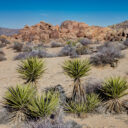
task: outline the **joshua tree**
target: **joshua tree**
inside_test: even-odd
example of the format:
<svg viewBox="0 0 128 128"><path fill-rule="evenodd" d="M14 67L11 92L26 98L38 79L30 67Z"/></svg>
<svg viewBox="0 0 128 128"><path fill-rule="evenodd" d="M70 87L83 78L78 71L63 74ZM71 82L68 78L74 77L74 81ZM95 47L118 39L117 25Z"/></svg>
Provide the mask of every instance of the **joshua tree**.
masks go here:
<svg viewBox="0 0 128 128"><path fill-rule="evenodd" d="M64 71L64 73L68 75L69 77L74 79L74 86L72 95L72 99L77 102L81 102L79 103L85 102L85 92L82 86L81 85L81 78L88 75L88 71L90 70L90 64L88 60L81 60L76 59L72 60L69 60L65 61L62 67Z"/></svg>
<svg viewBox="0 0 128 128"><path fill-rule="evenodd" d="M104 94L104 98L108 99L107 100L107 102L105 102L105 104L107 108L107 110L111 112L115 111L115 112L119 113L121 112L122 104L121 100L119 99L126 95L128 95L128 92L126 91L128 88L128 84L126 80L122 78L118 77L112 77L109 79L105 82L104 81L104 85L101 89L102 93Z"/></svg>
<svg viewBox="0 0 128 128"><path fill-rule="evenodd" d="M26 83L32 83L36 84L37 81L42 75L45 71L46 70L44 65L44 61L42 61L42 60L35 57L36 58L29 58L26 60L22 60L20 65L19 66L17 70L20 74L20 77L26 80L25 84Z"/></svg>

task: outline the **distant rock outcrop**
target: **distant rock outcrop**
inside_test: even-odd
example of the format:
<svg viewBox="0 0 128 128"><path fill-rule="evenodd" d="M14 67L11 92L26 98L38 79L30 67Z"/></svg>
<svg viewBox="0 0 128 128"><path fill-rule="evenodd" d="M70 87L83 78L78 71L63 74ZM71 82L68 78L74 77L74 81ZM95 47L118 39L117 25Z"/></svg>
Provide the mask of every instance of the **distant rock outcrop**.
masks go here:
<svg viewBox="0 0 128 128"><path fill-rule="evenodd" d="M109 26L110 28L115 29L128 29L128 20L125 21L118 24L116 24Z"/></svg>
<svg viewBox="0 0 128 128"><path fill-rule="evenodd" d="M54 26L50 24L46 23L42 21L40 23L33 26L26 26L22 29L18 32L20 33L14 35L13 37L16 39L21 39L21 40L30 42L33 41L39 41L37 42L47 41L51 39L61 39L65 40L68 39L83 38L81 37L90 39L94 41L102 41L100 42L109 41L118 41L125 40L128 35L127 31L121 30L116 30L109 27L90 26L84 23L73 21L65 21L59 26Z"/></svg>
<svg viewBox="0 0 128 128"><path fill-rule="evenodd" d="M14 34L17 34L18 33L20 29L12 29L4 28L0 28L0 35L3 35L10 36Z"/></svg>

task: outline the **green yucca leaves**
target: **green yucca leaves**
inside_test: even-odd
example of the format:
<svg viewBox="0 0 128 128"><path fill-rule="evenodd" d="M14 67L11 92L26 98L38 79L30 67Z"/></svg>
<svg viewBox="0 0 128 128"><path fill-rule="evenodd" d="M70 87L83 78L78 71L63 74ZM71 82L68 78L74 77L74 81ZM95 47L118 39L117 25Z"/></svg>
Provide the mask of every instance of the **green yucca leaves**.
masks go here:
<svg viewBox="0 0 128 128"><path fill-rule="evenodd" d="M41 59L34 57L36 58L29 58L26 60L22 60L20 65L19 66L17 70L20 74L20 77L24 79L25 81L26 79L26 83L32 82L30 83L36 83L37 81L42 75L45 71L46 70L44 65L44 61L41 60Z"/></svg>
<svg viewBox="0 0 128 128"><path fill-rule="evenodd" d="M4 98L4 104L5 106L14 110L20 110L25 108L28 103L35 93L35 89L31 87L29 86L31 85L24 85L26 86L21 85L17 85L14 89L14 87L9 87L7 92L6 93L5 97Z"/></svg>
<svg viewBox="0 0 128 128"><path fill-rule="evenodd" d="M90 64L88 60L83 60L75 59L73 60L69 60L65 61L62 67L64 71L64 73L68 75L70 77L74 79L74 86L72 95L72 99L77 102L81 102L79 103L85 102L85 92L82 86L81 87L81 82L80 78L88 75L88 73L90 69Z"/></svg>
<svg viewBox="0 0 128 128"><path fill-rule="evenodd" d="M106 107L106 111L113 112L115 112L120 113L122 110L122 101L121 103L120 98L128 94L127 89L128 89L128 85L126 80L122 78L118 77L114 77L109 79L103 84L105 85L101 88L101 92L106 96L104 97L108 99L108 101L104 104Z"/></svg>
<svg viewBox="0 0 128 128"><path fill-rule="evenodd" d="M54 93L48 92L47 93L45 92L40 96L35 97L30 103L29 102L28 109L29 115L35 118L42 118L47 116L51 114L55 111L59 104L59 97L58 93L52 94Z"/></svg>
<svg viewBox="0 0 128 128"><path fill-rule="evenodd" d="M71 113L79 114L82 113L86 113L87 111L87 105L84 103L77 103L73 101L71 101L67 103L64 107L65 111Z"/></svg>
<svg viewBox="0 0 128 128"><path fill-rule="evenodd" d="M87 95L86 100L86 102L84 103L79 103L72 101L67 102L67 103L64 108L65 108L66 113L67 112L79 114L81 113L85 113L93 111L96 107L97 106L99 105L100 101L99 96L95 94L92 93L92 94Z"/></svg>
<svg viewBox="0 0 128 128"><path fill-rule="evenodd" d="M90 64L88 60L83 60L75 59L73 60L69 60L65 61L62 67L65 73L70 77L75 79L83 77L88 75L88 71L90 71Z"/></svg>
<svg viewBox="0 0 128 128"><path fill-rule="evenodd" d="M26 109L28 104L34 96L36 92L35 93L35 88L33 88L29 85L18 85L15 87L9 87L4 97L4 101L3 103L4 107L5 107L10 111L12 112L13 116L13 120L17 122L18 120L18 122L22 120L25 120L26 116Z"/></svg>
<svg viewBox="0 0 128 128"><path fill-rule="evenodd" d="M93 111L100 103L102 101L98 98L100 97L96 94L92 93L93 94L88 94L86 98L87 110L89 112Z"/></svg>
<svg viewBox="0 0 128 128"><path fill-rule="evenodd" d="M112 99L119 98L127 94L128 94L128 93L124 92L128 89L128 85L126 80L119 77L114 77L116 78L111 78L107 80L104 84L104 85L101 90L108 98Z"/></svg>

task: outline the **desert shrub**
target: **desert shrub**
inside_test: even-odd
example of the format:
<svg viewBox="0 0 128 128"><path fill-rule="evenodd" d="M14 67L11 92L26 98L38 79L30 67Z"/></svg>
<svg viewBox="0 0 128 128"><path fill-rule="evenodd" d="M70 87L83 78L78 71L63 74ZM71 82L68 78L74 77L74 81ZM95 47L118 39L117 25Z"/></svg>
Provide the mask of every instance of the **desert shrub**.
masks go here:
<svg viewBox="0 0 128 128"><path fill-rule="evenodd" d="M79 116L84 113L87 113L87 105L84 103L77 103L73 101L70 101L66 104L65 104L64 108L65 112L69 113L73 113L78 115Z"/></svg>
<svg viewBox="0 0 128 128"><path fill-rule="evenodd" d="M44 46L41 44L36 45L32 43L26 43L26 45L24 45L22 49L22 53L21 53L15 57L13 58L16 60L26 59L32 57L44 58L55 57L56 55L51 54L47 53L47 52Z"/></svg>
<svg viewBox="0 0 128 128"><path fill-rule="evenodd" d="M64 46L58 54L58 56L71 56L72 58L75 57L73 58L78 57L77 53L76 52L76 48L71 46L72 45L67 45L65 46Z"/></svg>
<svg viewBox="0 0 128 128"><path fill-rule="evenodd" d="M76 122L71 120L66 122L64 120L64 114L62 110L60 111L61 110L57 111L56 115L53 119L49 118L44 118L46 119L36 122L31 122L29 123L27 128L82 128L82 126L77 123Z"/></svg>
<svg viewBox="0 0 128 128"><path fill-rule="evenodd" d="M65 61L63 65L62 66L64 73L74 80L74 86L72 96L72 98L74 101L81 102L85 101L85 93L83 88L81 84L81 78L87 76L89 71L90 71L90 62L87 60L83 60L75 59L73 60L69 60Z"/></svg>
<svg viewBox="0 0 128 128"><path fill-rule="evenodd" d="M128 46L128 38L125 42L124 40L124 44L127 48Z"/></svg>
<svg viewBox="0 0 128 128"><path fill-rule="evenodd" d="M91 40L90 40L86 38L82 38L78 40L82 45L86 46L92 43Z"/></svg>
<svg viewBox="0 0 128 128"><path fill-rule="evenodd" d="M62 47L65 46L61 43L57 42L51 42L51 46L52 48L57 47Z"/></svg>
<svg viewBox="0 0 128 128"><path fill-rule="evenodd" d="M24 44L23 43L15 42L14 41L13 49L17 51L17 52L21 52Z"/></svg>
<svg viewBox="0 0 128 128"><path fill-rule="evenodd" d="M9 112L13 113L13 116L12 116L15 121L21 121L26 119L26 108L28 104L33 97L35 93L35 89L31 87L29 86L31 85L24 85L26 86L20 85L15 86L17 87L9 87L7 92L6 93L5 97L4 95L4 100L3 104L5 108L6 107Z"/></svg>
<svg viewBox="0 0 128 128"><path fill-rule="evenodd" d="M26 45L25 43L22 49L22 52L30 52L36 50L45 50L45 49L44 45L40 43L41 44L35 44L31 42L27 42Z"/></svg>
<svg viewBox="0 0 128 128"><path fill-rule="evenodd" d="M116 49L123 50L126 48L124 44L121 42L105 42L104 45L99 46L98 48L99 50L104 48L108 48L112 47Z"/></svg>
<svg viewBox="0 0 128 128"><path fill-rule="evenodd" d="M14 56L14 60L19 60L26 59L32 57L45 58L49 58L56 57L56 55L47 53L45 49L39 50L41 49L35 49L37 50L33 50L29 52L25 52L21 53L15 57Z"/></svg>
<svg viewBox="0 0 128 128"><path fill-rule="evenodd" d="M88 54L91 52L89 48L90 47L82 46L81 47L77 47L76 49L76 53L79 55L83 55Z"/></svg>
<svg viewBox="0 0 128 128"><path fill-rule="evenodd" d="M8 41L6 36L0 36L0 48L4 47L8 44L10 44L10 41Z"/></svg>
<svg viewBox="0 0 128 128"><path fill-rule="evenodd" d="M30 83L36 83L37 81L42 75L45 71L46 70L45 68L44 61L40 59L36 58L29 58L26 60L22 60L20 65L18 66L17 70L20 75L20 77L24 79L25 81L26 79L26 83L32 82Z"/></svg>
<svg viewBox="0 0 128 128"><path fill-rule="evenodd" d="M35 119L42 118L49 116L55 112L56 111L59 104L59 97L58 93L54 93L54 94L49 91L49 92L46 93L45 91L40 97L39 95L37 96L33 99L31 101L29 104L27 110L28 108L28 113L31 117L32 118L37 118Z"/></svg>
<svg viewBox="0 0 128 128"><path fill-rule="evenodd" d="M82 55L92 53L91 49L87 46L85 46L79 43L75 43L75 45L69 44L64 46L58 54L58 56L71 56L69 57L74 58L79 57L79 55Z"/></svg>
<svg viewBox="0 0 128 128"><path fill-rule="evenodd" d="M64 123L65 122L58 120L60 121L56 120L58 121L54 121L54 124L53 121L49 119L45 119L45 120L38 122L31 122L28 126L27 128L72 128L68 126Z"/></svg>
<svg viewBox="0 0 128 128"><path fill-rule="evenodd" d="M0 61L2 61L6 60L5 54L0 48Z"/></svg>
<svg viewBox="0 0 128 128"><path fill-rule="evenodd" d="M72 46L72 47L77 46L75 45L79 42L70 40L66 42L66 44Z"/></svg>
<svg viewBox="0 0 128 128"><path fill-rule="evenodd" d="M57 85L54 87L50 87L45 89L46 92L50 91L51 92L55 93L59 93L60 99L60 101L63 105L66 101L66 97L67 99L64 88L63 89L62 85Z"/></svg>
<svg viewBox="0 0 128 128"><path fill-rule="evenodd" d="M110 111L111 112L117 112L117 113L121 112L122 106L121 101L120 103L120 98L121 98L126 95L128 94L126 91L128 89L128 85L126 80L122 78L118 77L113 77L109 79L105 82L104 83L102 88L100 89L103 94L104 92L105 97L104 95L104 99L108 100L105 102L106 110Z"/></svg>
<svg viewBox="0 0 128 128"><path fill-rule="evenodd" d="M98 95L93 93L86 96L86 102L82 103L78 103L71 100L67 101L67 102L64 107L64 109L66 112L73 113L77 114L79 117L80 114L94 111L96 107L100 104L100 100Z"/></svg>
<svg viewBox="0 0 128 128"><path fill-rule="evenodd" d="M23 52L28 52L32 51L32 50L35 45L33 43L29 42L28 42L23 46L22 51Z"/></svg>
<svg viewBox="0 0 128 128"><path fill-rule="evenodd" d="M103 47L105 46L99 48L98 53L94 54L96 55L91 56L90 60L92 64L97 65L95 66L100 65L104 65L109 64L112 66L110 67L115 67L117 65L118 61L118 59L123 57L122 53L121 55L121 50L114 47L115 46L107 47Z"/></svg>
<svg viewBox="0 0 128 128"><path fill-rule="evenodd" d="M92 94L88 94L86 98L86 100L87 112L91 112L95 110L95 108L99 105L101 101L99 97L100 96L94 93L90 93Z"/></svg>
<svg viewBox="0 0 128 128"><path fill-rule="evenodd" d="M86 94L90 94L94 93L99 95L100 94L100 90L102 87L102 81L96 81L95 79L95 81L91 79L90 81L89 79L87 83L86 83L84 87L85 89Z"/></svg>

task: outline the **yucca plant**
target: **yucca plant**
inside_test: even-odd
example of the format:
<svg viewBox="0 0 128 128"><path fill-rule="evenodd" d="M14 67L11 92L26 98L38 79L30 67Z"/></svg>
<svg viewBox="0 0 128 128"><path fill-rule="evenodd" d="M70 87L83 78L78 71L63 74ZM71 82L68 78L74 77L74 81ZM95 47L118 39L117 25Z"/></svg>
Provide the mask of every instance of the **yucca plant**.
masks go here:
<svg viewBox="0 0 128 128"><path fill-rule="evenodd" d="M44 92L40 97L39 95L37 96L29 103L28 108L28 114L29 114L31 118L35 118L36 119L46 117L54 113L57 108L59 104L59 97L58 93L54 93L54 94L50 92Z"/></svg>
<svg viewBox="0 0 128 128"><path fill-rule="evenodd" d="M65 74L69 76L69 77L74 79L74 86L72 95L72 99L77 102L81 102L81 103L85 101L85 92L82 86L81 85L81 78L88 75L88 73L90 70L90 64L88 60L83 60L76 59L72 60L69 60L65 61L62 67L64 71Z"/></svg>
<svg viewBox="0 0 128 128"><path fill-rule="evenodd" d="M32 58L28 58L27 60L22 60L20 65L19 65L17 69L18 73L20 73L20 77L24 79L25 81L26 79L26 83L32 83L36 84L37 81L42 75L45 71L46 70L45 67L44 61L36 57Z"/></svg>
<svg viewBox="0 0 128 128"><path fill-rule="evenodd" d="M13 119L17 121L19 120L20 121L25 120L26 114L26 109L27 105L33 97L35 94L36 93L34 88L33 88L29 85L18 85L15 87L9 87L8 90L5 95L4 98L3 104L5 108L7 108L8 111L13 113L14 114Z"/></svg>
<svg viewBox="0 0 128 128"><path fill-rule="evenodd" d="M92 94L88 94L86 97L86 102L80 103L75 102L71 100L67 101L67 102L64 107L64 110L67 112L74 113L79 115L83 113L91 112L99 105L101 100L100 100L98 95L93 93Z"/></svg>
<svg viewBox="0 0 128 128"><path fill-rule="evenodd" d="M65 112L77 114L79 117L82 113L83 114L87 113L87 107L86 103L77 103L73 101L70 101L66 103L64 107Z"/></svg>
<svg viewBox="0 0 128 128"><path fill-rule="evenodd" d="M98 95L94 93L90 93L92 94L88 94L86 98L87 112L91 112L99 105L101 101Z"/></svg>
<svg viewBox="0 0 128 128"><path fill-rule="evenodd" d="M114 111L118 113L122 112L121 111L122 105L120 99L122 97L128 94L127 89L128 89L128 85L126 80L122 78L118 77L112 77L106 81L101 89L101 91L105 96L105 97L108 101L104 104L107 106L107 110L111 112Z"/></svg>

